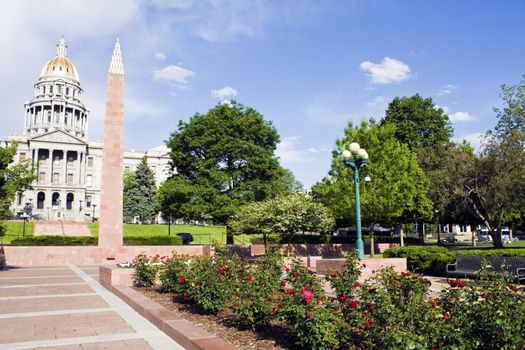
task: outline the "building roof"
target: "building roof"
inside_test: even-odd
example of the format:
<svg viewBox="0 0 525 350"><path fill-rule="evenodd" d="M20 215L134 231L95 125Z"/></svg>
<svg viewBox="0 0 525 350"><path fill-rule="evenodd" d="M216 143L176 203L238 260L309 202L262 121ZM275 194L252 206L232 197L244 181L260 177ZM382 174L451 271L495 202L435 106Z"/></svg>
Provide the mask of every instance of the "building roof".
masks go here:
<svg viewBox="0 0 525 350"><path fill-rule="evenodd" d="M47 78L64 78L71 79L79 83L79 77L76 69L72 62L66 57L67 49L65 38L61 37L57 46L57 55L48 61L43 67L40 74L40 79Z"/></svg>

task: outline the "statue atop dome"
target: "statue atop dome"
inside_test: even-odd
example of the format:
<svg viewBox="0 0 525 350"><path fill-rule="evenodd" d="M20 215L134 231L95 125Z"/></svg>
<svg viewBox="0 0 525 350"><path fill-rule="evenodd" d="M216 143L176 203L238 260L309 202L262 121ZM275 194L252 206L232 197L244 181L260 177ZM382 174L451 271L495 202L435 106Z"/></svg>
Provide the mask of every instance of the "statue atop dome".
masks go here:
<svg viewBox="0 0 525 350"><path fill-rule="evenodd" d="M67 56L67 46L64 35L63 37L62 35L57 45L57 55L60 56Z"/></svg>

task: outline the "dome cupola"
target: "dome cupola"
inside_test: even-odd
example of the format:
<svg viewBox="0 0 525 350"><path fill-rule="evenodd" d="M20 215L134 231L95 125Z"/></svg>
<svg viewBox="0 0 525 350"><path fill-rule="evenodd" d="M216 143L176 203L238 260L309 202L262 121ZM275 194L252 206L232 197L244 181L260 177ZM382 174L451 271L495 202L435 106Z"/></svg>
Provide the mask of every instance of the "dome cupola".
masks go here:
<svg viewBox="0 0 525 350"><path fill-rule="evenodd" d="M43 67L40 74L40 79L49 78L64 78L73 80L79 82L78 74L76 69L72 62L66 57L67 51L67 45L64 37L62 36L59 41L57 45L57 55L47 62Z"/></svg>

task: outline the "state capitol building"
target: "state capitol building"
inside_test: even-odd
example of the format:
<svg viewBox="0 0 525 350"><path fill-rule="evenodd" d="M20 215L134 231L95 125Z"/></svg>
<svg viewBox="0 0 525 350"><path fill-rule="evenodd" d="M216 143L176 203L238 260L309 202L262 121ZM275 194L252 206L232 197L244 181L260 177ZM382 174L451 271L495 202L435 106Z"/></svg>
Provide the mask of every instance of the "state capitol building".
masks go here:
<svg viewBox="0 0 525 350"><path fill-rule="evenodd" d="M87 221L98 217L101 184L103 143L88 140L89 109L83 104L83 94L77 70L67 56L67 44L62 36L57 46L57 54L43 66L39 78L34 86L34 95L30 102L25 104L25 115L22 135L10 136L2 144L6 145L14 142L18 144L15 162L30 161L34 167L37 178L30 189L17 196L11 208L14 212L26 211L46 220ZM167 147L163 145L143 152L130 151L124 152L124 170L134 171L144 156L155 175L157 186L171 174Z"/></svg>

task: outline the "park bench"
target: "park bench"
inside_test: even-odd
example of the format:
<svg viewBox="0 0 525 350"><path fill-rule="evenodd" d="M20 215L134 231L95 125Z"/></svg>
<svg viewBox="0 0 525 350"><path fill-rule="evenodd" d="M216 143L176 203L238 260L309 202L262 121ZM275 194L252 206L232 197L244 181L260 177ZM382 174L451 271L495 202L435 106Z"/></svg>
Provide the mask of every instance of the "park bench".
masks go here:
<svg viewBox="0 0 525 350"><path fill-rule="evenodd" d="M514 276L519 284L525 283L525 257L501 257L489 256L485 257L481 256L457 256L455 264L448 264L446 268L447 272L447 279L451 277L460 278L477 278L484 263L486 262L491 266L485 271L489 272L506 274Z"/></svg>

